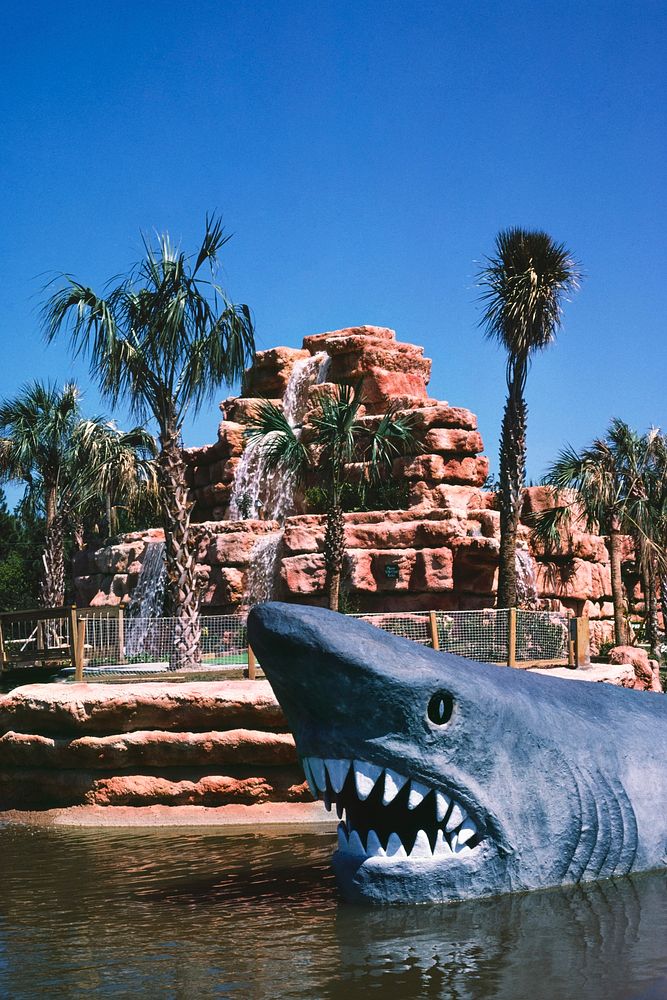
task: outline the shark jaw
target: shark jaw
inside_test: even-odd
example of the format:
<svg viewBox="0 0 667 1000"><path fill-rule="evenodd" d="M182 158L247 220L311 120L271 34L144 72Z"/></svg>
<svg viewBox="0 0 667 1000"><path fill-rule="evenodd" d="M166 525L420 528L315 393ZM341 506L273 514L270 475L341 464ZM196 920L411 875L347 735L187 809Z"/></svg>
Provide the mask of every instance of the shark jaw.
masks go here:
<svg viewBox="0 0 667 1000"><path fill-rule="evenodd" d="M444 792L412 779L394 770L361 760L329 759L306 757L301 760L312 795L323 798L328 810L335 804L340 823L338 829L338 851L364 860L370 858L402 860L406 858L427 860L436 857L441 861L474 851L483 838L475 821L457 801Z"/></svg>
<svg viewBox="0 0 667 1000"><path fill-rule="evenodd" d="M332 860L341 891L347 899L386 902L419 902L425 899L445 901L477 895L485 886L484 870L490 866L497 870L500 859L481 819L472 815L453 794L391 768L357 758L327 758L304 756L301 761L311 793L338 814L337 848ZM424 896L424 880L431 888Z"/></svg>

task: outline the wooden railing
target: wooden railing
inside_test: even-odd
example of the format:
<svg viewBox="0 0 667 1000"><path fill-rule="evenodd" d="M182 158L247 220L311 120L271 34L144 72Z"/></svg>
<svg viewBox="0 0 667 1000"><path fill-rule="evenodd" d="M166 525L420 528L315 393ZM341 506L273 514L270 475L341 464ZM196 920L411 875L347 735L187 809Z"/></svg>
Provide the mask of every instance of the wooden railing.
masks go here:
<svg viewBox="0 0 667 1000"><path fill-rule="evenodd" d="M16 665L32 664L45 667L57 663L68 663L74 667L77 681L82 679L82 660L78 654L78 610L74 607L42 608L0 613L0 671L5 671Z"/></svg>

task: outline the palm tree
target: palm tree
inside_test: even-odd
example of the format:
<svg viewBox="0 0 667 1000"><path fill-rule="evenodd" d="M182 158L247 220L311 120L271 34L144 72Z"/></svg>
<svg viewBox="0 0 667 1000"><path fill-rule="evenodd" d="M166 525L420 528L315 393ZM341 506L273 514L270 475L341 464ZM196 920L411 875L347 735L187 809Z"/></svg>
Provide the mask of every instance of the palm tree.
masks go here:
<svg viewBox="0 0 667 1000"><path fill-rule="evenodd" d="M333 393L324 394L318 401L318 410L311 418L312 429L307 445L302 439L299 428L293 428L280 409L268 400L262 401L254 418L248 425L246 435L249 442L262 443L266 471L280 470L297 481L303 481L308 470L315 470L326 491L327 503L324 548L327 599L330 609L338 611L341 579L345 557L344 517L341 502L342 489L346 481L346 467L352 463L361 463L364 475L372 482L378 482L390 469L394 458L417 449L411 418L391 411L382 416L373 430L361 420L362 390L360 382L354 386L339 384Z"/></svg>
<svg viewBox="0 0 667 1000"><path fill-rule="evenodd" d="M64 328L68 329L74 351L89 356L91 371L112 405L126 399L141 419L153 418L158 426L159 452L157 460L166 547L166 558L172 611L176 621L171 667L175 669L201 662L199 613L200 589L196 574L197 537L190 524L192 504L188 494L182 448L182 429L187 413L195 414L222 384L231 384L242 376L254 353L254 332L249 307L231 303L213 277L221 249L229 240L219 219L207 217L204 236L198 252L190 257L173 245L167 234L157 237L154 246L144 240L145 256L120 283L109 287L104 297L69 277L48 299L44 311L47 340L51 341Z"/></svg>
<svg viewBox="0 0 667 1000"><path fill-rule="evenodd" d="M643 477L647 494L647 516L643 531L646 541L643 547L644 559L643 587L645 596L647 615L647 638L653 655L657 655L658 639L658 602L660 603L663 622L663 631L667 636L667 437L653 428L650 433L650 451L647 471Z"/></svg>
<svg viewBox="0 0 667 1000"><path fill-rule="evenodd" d="M652 512L649 481L655 446L655 431L643 436L636 435L622 420L613 419L605 436L578 453L570 446L563 449L545 476L545 483L554 486L554 507L537 515L534 529L536 536L549 546L557 546L560 538L559 528L579 519L587 531L599 531L608 537L616 646L630 642L631 635L628 623L628 608L622 579L623 535L632 535L642 576L648 618L653 613L656 585L652 559L651 526ZM563 491L572 491L565 501Z"/></svg>
<svg viewBox="0 0 667 1000"><path fill-rule="evenodd" d="M515 607L517 602L516 579L516 541L525 483L527 409L524 394L528 370L533 354L551 344L561 323L563 298L578 287L580 274L568 250L544 232L510 228L497 234L494 257L489 258L477 277L484 290L480 298L485 305L481 324L488 339L497 340L507 352L506 381L508 394L501 428L499 492L501 538L497 607Z"/></svg>
<svg viewBox="0 0 667 1000"><path fill-rule="evenodd" d="M68 530L73 530L85 514L111 485L118 495L128 496L145 475L145 460L154 448L153 439L140 427L125 434L100 418L84 419L79 406L80 392L74 383L67 384L62 391L53 385L36 381L25 386L17 397L0 403L0 482L24 481L26 488L22 504L25 514L43 516L45 525L40 601L46 607L57 607L63 604L65 592L65 537Z"/></svg>

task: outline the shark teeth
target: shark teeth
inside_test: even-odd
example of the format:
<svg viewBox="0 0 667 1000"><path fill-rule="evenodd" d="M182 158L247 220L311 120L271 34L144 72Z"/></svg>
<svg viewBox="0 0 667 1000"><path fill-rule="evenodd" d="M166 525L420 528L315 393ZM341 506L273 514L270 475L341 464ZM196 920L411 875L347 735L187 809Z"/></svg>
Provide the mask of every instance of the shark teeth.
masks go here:
<svg viewBox="0 0 667 1000"><path fill-rule="evenodd" d="M385 806L391 802L401 790L408 780L407 778L388 768L385 771L385 782L382 801Z"/></svg>
<svg viewBox="0 0 667 1000"><path fill-rule="evenodd" d="M413 809L417 807L431 790L430 788L416 781L411 781L408 802L408 809Z"/></svg>
<svg viewBox="0 0 667 1000"><path fill-rule="evenodd" d="M342 789L350 768L350 761L335 759L327 759L325 763L332 789L337 795Z"/></svg>
<svg viewBox="0 0 667 1000"><path fill-rule="evenodd" d="M340 852L362 860L371 858L397 861L404 858L415 862L431 859L445 860L473 853L483 838L477 824L464 807L442 790L374 763L358 759L319 758L310 756L301 760L310 790L330 808L334 803L338 817L343 819L338 828L338 847Z"/></svg>
<svg viewBox="0 0 667 1000"><path fill-rule="evenodd" d="M359 799L363 801L368 798L383 770L381 767L362 761L354 761L353 767L354 771L355 783Z"/></svg>

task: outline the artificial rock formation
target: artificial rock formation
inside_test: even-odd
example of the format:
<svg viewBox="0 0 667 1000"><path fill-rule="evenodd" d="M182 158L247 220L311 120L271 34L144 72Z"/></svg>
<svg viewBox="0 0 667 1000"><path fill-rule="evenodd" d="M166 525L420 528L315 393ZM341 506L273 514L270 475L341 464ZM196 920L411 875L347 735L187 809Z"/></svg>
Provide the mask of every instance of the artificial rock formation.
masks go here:
<svg viewBox="0 0 667 1000"><path fill-rule="evenodd" d="M143 683L124 685L29 685L0 697L0 810L49 808L82 805L191 805L212 806L311 801L285 720L267 682L226 682L177 684Z"/></svg>
<svg viewBox="0 0 667 1000"><path fill-rule="evenodd" d="M254 580L258 567L271 574L268 590L279 599L315 603L324 602L323 517L306 512L303 496L297 494L281 523L270 519L229 520L232 493L244 450L244 428L261 399L272 399L277 406L296 399L305 441L318 396L340 381L362 381L366 423L370 430L389 408L411 416L418 445L414 454L395 459L392 477L406 487L406 510L346 513L345 522L348 556L344 586L352 605L360 610L474 609L494 606L500 531L495 494L484 489L489 467L474 413L427 396L431 365L420 347L397 341L394 331L383 327L361 326L306 337L300 350L280 347L258 353L253 367L245 374L242 396L225 399L215 443L185 451L194 517L206 530L198 555L204 608L218 613L236 610L267 594L266 578L258 589ZM604 538L581 530L581 524L562 532L559 546L549 553L529 540L532 517L551 502L548 491L538 487L527 489L519 537L533 605L590 617L593 652L613 638L609 553ZM147 543L159 537L156 531L132 534L95 552L79 553L74 567L79 604L127 604L138 579ZM298 384L297 374L319 357L319 378ZM358 478L358 469L349 468L350 480ZM628 543L627 562L632 561L632 546ZM272 514L268 503L262 515Z"/></svg>

